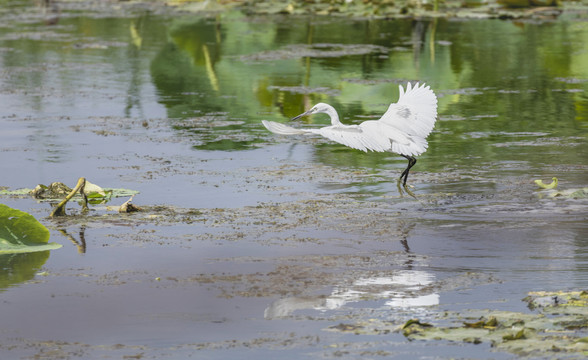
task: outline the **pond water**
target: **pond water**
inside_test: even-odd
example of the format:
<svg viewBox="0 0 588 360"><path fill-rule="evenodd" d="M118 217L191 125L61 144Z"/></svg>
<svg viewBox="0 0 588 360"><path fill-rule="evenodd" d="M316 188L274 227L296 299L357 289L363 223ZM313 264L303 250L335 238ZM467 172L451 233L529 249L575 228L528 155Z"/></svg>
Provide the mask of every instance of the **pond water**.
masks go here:
<svg viewBox="0 0 588 360"><path fill-rule="evenodd" d="M80 207L71 203L66 219L50 220L50 205L27 198L1 197L0 202L32 214L51 230L51 240L65 246L56 251L24 255L0 255L1 358L238 358L260 356L276 358L435 357L517 358L520 354L496 351L488 344L408 341L400 332L374 336L336 330L339 324L355 324L376 319L401 324L412 317L437 324L443 311L477 309L531 312L522 300L529 291L586 289L588 285L588 200L552 196L538 189L532 180L559 178L559 190L588 188L588 24L585 12L565 13L556 20L536 21L468 20L359 20L325 17L245 16L236 11L210 16L161 13L134 7L96 5L42 8L31 3L10 1L0 12L0 186L14 189L59 181L73 186L80 176L104 187L140 190L133 202L146 212L124 216L96 204L89 215L79 215ZM278 137L263 128L261 119L283 122L321 101L334 105L345 124L377 119L398 96L398 85L411 81L427 82L439 97L439 117L426 151L408 177L417 199L400 194L395 183L407 161L394 154L362 153L316 137ZM310 127L328 124L324 115L299 119L292 125ZM114 199L110 205L119 205L128 199Z"/></svg>

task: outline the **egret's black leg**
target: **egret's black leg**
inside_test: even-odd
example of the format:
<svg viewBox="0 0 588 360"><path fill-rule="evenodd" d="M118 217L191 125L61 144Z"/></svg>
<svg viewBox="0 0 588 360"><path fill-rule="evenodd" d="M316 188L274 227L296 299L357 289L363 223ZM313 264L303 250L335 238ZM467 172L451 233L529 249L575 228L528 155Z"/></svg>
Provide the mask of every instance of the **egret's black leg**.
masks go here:
<svg viewBox="0 0 588 360"><path fill-rule="evenodd" d="M399 179L401 182L404 177L403 183L403 186L406 187L407 178L410 170L416 163L418 161L413 156L409 156L401 154L401 156L405 157L408 161L408 165L407 167L402 173Z"/></svg>

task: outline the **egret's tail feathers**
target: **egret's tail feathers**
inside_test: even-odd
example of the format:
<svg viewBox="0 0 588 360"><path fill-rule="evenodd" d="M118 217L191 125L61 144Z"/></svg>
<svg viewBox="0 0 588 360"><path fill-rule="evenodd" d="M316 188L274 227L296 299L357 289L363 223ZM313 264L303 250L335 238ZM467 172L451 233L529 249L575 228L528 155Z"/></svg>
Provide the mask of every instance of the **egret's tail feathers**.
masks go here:
<svg viewBox="0 0 588 360"><path fill-rule="evenodd" d="M405 144L392 141L391 144L391 149L394 153L410 156L417 156L425 152L428 147L428 143L426 139L420 137L414 136L416 137L410 137L410 142Z"/></svg>
<svg viewBox="0 0 588 360"><path fill-rule="evenodd" d="M271 121L262 120L263 125L270 131L277 134L284 135L290 135L303 134L308 132L302 129L297 129L284 124Z"/></svg>

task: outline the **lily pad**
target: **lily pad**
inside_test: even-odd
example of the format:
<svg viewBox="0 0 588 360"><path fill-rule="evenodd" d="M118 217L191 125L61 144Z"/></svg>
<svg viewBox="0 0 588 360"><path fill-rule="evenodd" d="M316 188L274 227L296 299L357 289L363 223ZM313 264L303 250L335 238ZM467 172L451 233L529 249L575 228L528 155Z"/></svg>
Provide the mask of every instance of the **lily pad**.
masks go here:
<svg viewBox="0 0 588 360"><path fill-rule="evenodd" d="M88 198L103 198L107 197L107 192L101 187L86 180L85 183L84 188L84 192Z"/></svg>
<svg viewBox="0 0 588 360"><path fill-rule="evenodd" d="M49 250L60 248L62 245L55 243L48 243L50 235L48 229L40 223L31 215L25 212L0 204L0 254L17 253L24 253Z"/></svg>
<svg viewBox="0 0 588 360"><path fill-rule="evenodd" d="M104 188L104 191L111 194L111 196L116 198L119 197L129 197L135 195L139 193L139 191L135 190L119 188Z"/></svg>
<svg viewBox="0 0 588 360"><path fill-rule="evenodd" d="M25 188L10 190L0 190L0 195L4 195L22 197L34 196L36 198L52 202L62 200L72 189L68 187L62 191L56 192L52 189L61 188L56 185L61 183L53 183L48 186L39 183L35 189ZM89 199L100 200L121 197L129 197L139 193L139 191L129 189L115 188L103 188L94 184L90 183L87 180L84 192ZM74 199L81 198L78 194Z"/></svg>
<svg viewBox="0 0 588 360"><path fill-rule="evenodd" d="M22 189L10 190L4 189L0 190L0 195L20 196L24 197L25 196L30 196L32 191L34 191L34 189L24 188L20 188Z"/></svg>

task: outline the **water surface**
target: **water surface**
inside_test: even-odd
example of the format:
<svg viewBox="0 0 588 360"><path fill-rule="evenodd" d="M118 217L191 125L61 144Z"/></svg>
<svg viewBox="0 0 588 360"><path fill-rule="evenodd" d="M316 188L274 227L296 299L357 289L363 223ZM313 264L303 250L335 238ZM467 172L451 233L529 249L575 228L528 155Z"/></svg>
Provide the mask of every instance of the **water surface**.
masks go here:
<svg viewBox="0 0 588 360"><path fill-rule="evenodd" d="M588 187L588 25L580 15L564 15L556 21L357 20L320 17L247 17L235 12L212 16L173 16L134 11L51 11L18 2L0 12L0 185L13 189L58 181L73 185L80 175L99 185L140 190L134 202L150 212L122 217L100 205L90 215L64 220L49 220L50 205L29 199L2 198L1 202L31 213L51 229L51 240L65 246L50 253L0 257L3 330L0 351L14 358L51 353L71 358L139 356L163 358L268 356L288 358L345 356L515 358L514 354L494 352L489 345L408 342L400 333L376 336L359 336L325 330L342 323L376 318L400 323L415 317L433 322L444 310L489 309L530 312L521 300L529 291L584 289L588 286L588 215L586 199L551 198L537 190L532 180L558 177L561 190ZM320 101L334 105L345 124L378 118L398 96L398 85L411 81L427 82L439 96L439 120L429 139L430 146L409 176L416 199L399 194L395 181L406 162L395 154L366 154L314 137L278 137L263 129L260 120L285 121ZM322 115L295 121L293 126L324 126L329 121ZM79 214L79 205L71 204L68 213Z"/></svg>

